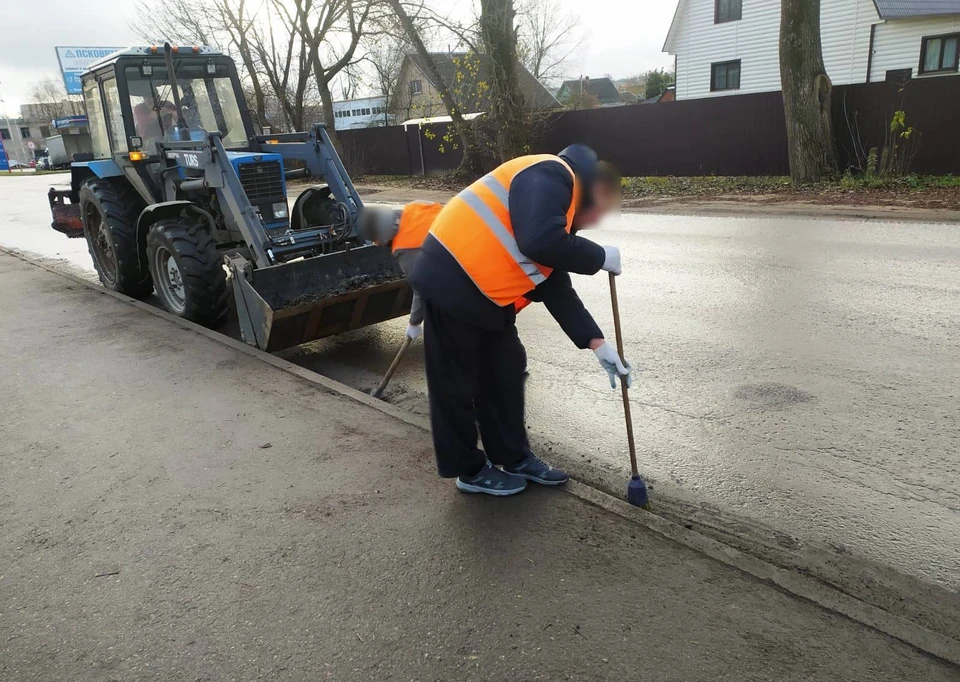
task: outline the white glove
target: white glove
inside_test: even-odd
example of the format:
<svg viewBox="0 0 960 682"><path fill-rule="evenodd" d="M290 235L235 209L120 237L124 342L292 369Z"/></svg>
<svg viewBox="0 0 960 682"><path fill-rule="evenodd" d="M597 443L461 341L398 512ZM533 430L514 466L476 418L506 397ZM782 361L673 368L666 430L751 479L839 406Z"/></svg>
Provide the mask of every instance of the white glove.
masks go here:
<svg viewBox="0 0 960 682"><path fill-rule="evenodd" d="M630 365L621 359L615 348L605 342L594 350L595 353L602 367L608 374L612 389L616 389L616 378L619 374L629 389L632 383L632 369Z"/></svg>
<svg viewBox="0 0 960 682"><path fill-rule="evenodd" d="M406 332L406 336L412 341L418 339L422 334L422 325L412 325L408 325Z"/></svg>
<svg viewBox="0 0 960 682"><path fill-rule="evenodd" d="M604 246L605 260L601 270L613 273L615 275L620 275L622 271L620 250L614 246Z"/></svg>

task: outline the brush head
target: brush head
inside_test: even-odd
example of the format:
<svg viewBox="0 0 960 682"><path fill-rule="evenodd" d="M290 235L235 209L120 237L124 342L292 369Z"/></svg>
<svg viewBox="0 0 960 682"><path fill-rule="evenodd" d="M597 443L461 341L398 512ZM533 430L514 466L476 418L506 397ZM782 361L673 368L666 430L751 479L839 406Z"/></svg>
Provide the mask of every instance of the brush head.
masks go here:
<svg viewBox="0 0 960 682"><path fill-rule="evenodd" d="M627 488L627 493L626 498L629 504L643 508L649 508L649 500L647 488L643 480L640 476L632 476Z"/></svg>

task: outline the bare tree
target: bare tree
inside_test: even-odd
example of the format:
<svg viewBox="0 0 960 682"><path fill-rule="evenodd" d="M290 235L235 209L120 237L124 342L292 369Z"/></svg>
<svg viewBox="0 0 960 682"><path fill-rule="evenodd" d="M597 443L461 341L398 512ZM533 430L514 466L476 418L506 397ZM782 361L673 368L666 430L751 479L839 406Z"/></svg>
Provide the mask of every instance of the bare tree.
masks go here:
<svg viewBox="0 0 960 682"><path fill-rule="evenodd" d="M30 89L27 106L30 118L48 122L54 119L83 113L83 105L80 101L68 99L63 83L59 79L47 78L39 82Z"/></svg>
<svg viewBox="0 0 960 682"><path fill-rule="evenodd" d="M517 77L517 34L515 26L514 0L481 0L481 26L485 49L490 61L491 75L491 117L496 128L497 148L502 162L522 155L528 151L528 131L524 113L524 101Z"/></svg>
<svg viewBox="0 0 960 682"><path fill-rule="evenodd" d="M820 27L821 0L782 0L779 46L781 79L790 163L791 178L796 183L816 182L836 175L838 171L838 160L831 119L831 101L832 83L826 72L823 60Z"/></svg>
<svg viewBox="0 0 960 682"><path fill-rule="evenodd" d="M518 56L522 64L538 80L546 84L555 85L563 78L564 70L583 46L584 34L580 27L580 19L578 15L565 11L558 0L520 0L517 7Z"/></svg>
<svg viewBox="0 0 960 682"><path fill-rule="evenodd" d="M388 125L390 113L395 113L398 107L396 92L402 66L407 50L410 45L404 34L395 32L389 24L384 30L375 35L370 41L369 48L363 59L372 67L375 88L384 99L384 113L383 124Z"/></svg>
<svg viewBox="0 0 960 682"><path fill-rule="evenodd" d="M482 171L482 162L473 129L464 119L463 114L450 92L449 85L445 83L437 67L423 41L417 26L413 19L407 12L400 0L386 0L387 4L393 10L424 67L428 71L427 75L434 84L452 122L453 127L460 139L463 150L462 170L474 175L479 175Z"/></svg>
<svg viewBox="0 0 960 682"><path fill-rule="evenodd" d="M255 53L252 43L252 36L263 19L264 8L261 3L254 4L249 0L170 0L165 3L163 12L157 13L153 3L140 3L137 13L138 19L132 26L143 38L155 44L169 40L175 43L210 46L230 53L239 64L239 71L242 79L249 84L250 104L256 112L262 124L271 124L266 109L267 94L263 86L263 79L255 61Z"/></svg>
<svg viewBox="0 0 960 682"><path fill-rule="evenodd" d="M339 147L336 131L331 89L332 81L348 66L354 61L357 48L362 37L365 23L378 3L373 0L289 0L273 0L274 5L290 25L296 28L306 63L311 70L322 108L322 114L333 142Z"/></svg>
<svg viewBox="0 0 960 682"><path fill-rule="evenodd" d="M250 12L247 0L238 0L235 9L230 0L216 0L223 25L230 37L231 42L235 47L246 76L250 81L253 98L253 105L258 117L261 126L271 125L271 121L267 114L266 107L266 96L261 81L261 77L254 60L254 51L251 43L251 39L259 17L259 12L255 9Z"/></svg>
<svg viewBox="0 0 960 682"><path fill-rule="evenodd" d="M310 72L307 53L303 45L299 26L286 11L287 7L277 0L273 4L276 12L268 10L265 14L265 24L259 25L251 35L251 43L256 56L256 63L269 84L287 127L301 131L305 126L305 112L307 107Z"/></svg>

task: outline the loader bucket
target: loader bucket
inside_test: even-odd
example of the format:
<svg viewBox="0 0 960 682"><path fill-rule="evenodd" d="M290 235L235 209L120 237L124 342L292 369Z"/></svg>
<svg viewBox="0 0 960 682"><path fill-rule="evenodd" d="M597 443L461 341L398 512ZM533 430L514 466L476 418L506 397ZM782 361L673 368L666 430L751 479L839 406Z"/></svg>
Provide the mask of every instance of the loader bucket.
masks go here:
<svg viewBox="0 0 960 682"><path fill-rule="evenodd" d="M388 250L374 246L363 246L346 251L258 269L241 256L226 256L243 340L263 350L276 351L395 318L410 312L412 292Z"/></svg>
<svg viewBox="0 0 960 682"><path fill-rule="evenodd" d="M68 203L71 195L71 190L58 190L51 188L48 193L48 199L51 209L53 219L51 225L56 230L63 233L72 238L83 237L83 228L79 204Z"/></svg>

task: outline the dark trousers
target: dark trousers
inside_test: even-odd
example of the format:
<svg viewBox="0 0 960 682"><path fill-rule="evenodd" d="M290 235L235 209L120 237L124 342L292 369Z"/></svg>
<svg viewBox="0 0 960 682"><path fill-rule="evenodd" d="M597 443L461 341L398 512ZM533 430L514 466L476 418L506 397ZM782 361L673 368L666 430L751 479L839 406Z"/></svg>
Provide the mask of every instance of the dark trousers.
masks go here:
<svg viewBox="0 0 960 682"><path fill-rule="evenodd" d="M477 448L478 427L486 456L493 464L506 465L520 463L529 453L524 418L524 372L526 365L526 352L512 323L498 330L480 328L445 314L425 300L424 344L432 433L439 475L443 477L470 476L480 471L485 462L485 453Z"/></svg>

